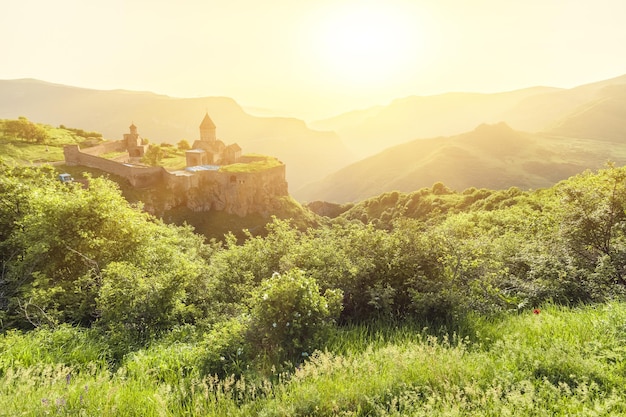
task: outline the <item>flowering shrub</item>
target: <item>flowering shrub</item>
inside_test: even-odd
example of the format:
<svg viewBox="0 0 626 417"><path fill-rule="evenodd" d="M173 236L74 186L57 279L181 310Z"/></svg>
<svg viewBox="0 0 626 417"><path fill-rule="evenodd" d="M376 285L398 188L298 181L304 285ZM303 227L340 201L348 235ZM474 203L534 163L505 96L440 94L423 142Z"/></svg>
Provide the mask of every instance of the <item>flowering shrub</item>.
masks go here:
<svg viewBox="0 0 626 417"><path fill-rule="evenodd" d="M256 353L276 359L293 359L305 357L321 344L329 327L339 315L342 306L341 302L343 295L341 290L328 290L322 295L315 279L306 276L301 269L293 269L284 274L275 273L270 279L264 281L254 296L250 325L248 331L248 339Z"/></svg>

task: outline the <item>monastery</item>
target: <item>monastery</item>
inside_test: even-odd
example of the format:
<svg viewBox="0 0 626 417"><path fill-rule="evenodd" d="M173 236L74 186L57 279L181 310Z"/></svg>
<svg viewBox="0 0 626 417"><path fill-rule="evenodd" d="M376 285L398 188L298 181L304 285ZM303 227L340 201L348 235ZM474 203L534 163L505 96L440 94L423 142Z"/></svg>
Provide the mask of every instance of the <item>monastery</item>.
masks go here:
<svg viewBox="0 0 626 417"><path fill-rule="evenodd" d="M138 128L132 122L129 132L119 141L108 142L91 148L80 149L77 144L64 147L65 163L70 166L83 166L98 169L125 178L132 186L140 188L164 188L176 197L172 199L171 206L184 205L195 211L221 210L231 214L243 216L253 213L268 214L279 197L288 196L285 165L274 157L254 155L242 155L240 146L236 143L227 145L216 137L216 127L207 112L199 127L201 137L193 143L192 149L185 151L186 169L169 171L162 167L150 167L140 163L149 145L143 143L138 133ZM128 154L121 162L103 158L101 155L111 152L124 152Z"/></svg>

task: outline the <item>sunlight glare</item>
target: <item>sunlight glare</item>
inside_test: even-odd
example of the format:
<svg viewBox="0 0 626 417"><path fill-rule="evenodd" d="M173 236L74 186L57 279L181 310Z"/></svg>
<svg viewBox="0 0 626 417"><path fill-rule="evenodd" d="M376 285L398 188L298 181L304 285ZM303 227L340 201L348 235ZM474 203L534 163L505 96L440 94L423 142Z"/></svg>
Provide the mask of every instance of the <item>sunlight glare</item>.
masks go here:
<svg viewBox="0 0 626 417"><path fill-rule="evenodd" d="M420 55L422 40L419 35L419 23L401 10L384 3L376 4L356 2L332 11L321 23L316 47L320 63L330 77L337 77L338 81L356 84L385 82L384 80L406 72L413 68Z"/></svg>

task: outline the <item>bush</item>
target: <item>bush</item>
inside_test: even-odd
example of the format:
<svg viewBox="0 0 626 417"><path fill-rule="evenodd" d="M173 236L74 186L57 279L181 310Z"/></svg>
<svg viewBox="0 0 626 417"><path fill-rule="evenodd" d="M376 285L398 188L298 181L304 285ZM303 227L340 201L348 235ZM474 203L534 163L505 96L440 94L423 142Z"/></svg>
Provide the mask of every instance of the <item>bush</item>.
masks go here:
<svg viewBox="0 0 626 417"><path fill-rule="evenodd" d="M316 280L305 276L304 272L298 269L293 269L283 275L275 273L271 278L263 282L255 296L255 302L251 312L251 320L247 335L253 349L275 360L294 359L305 357L321 345L327 335L327 331L341 311L341 300L343 296L341 290L328 290L322 295Z"/></svg>

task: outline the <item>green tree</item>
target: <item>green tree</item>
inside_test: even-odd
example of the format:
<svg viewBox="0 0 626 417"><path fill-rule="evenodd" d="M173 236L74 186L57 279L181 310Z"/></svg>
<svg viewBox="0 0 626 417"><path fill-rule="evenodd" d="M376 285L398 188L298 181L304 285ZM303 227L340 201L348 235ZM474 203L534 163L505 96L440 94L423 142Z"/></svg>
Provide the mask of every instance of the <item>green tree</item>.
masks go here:
<svg viewBox="0 0 626 417"><path fill-rule="evenodd" d="M569 180L559 187L563 205L561 231L579 266L589 271L593 271L600 267L604 274L608 274L615 283L626 285L626 168L616 168L611 166L595 174L588 171Z"/></svg>
<svg viewBox="0 0 626 417"><path fill-rule="evenodd" d="M4 126L5 134L21 139L32 142L43 143L48 139L48 133L43 127L30 121L25 117L18 117L18 120L6 120Z"/></svg>
<svg viewBox="0 0 626 417"><path fill-rule="evenodd" d="M158 166L163 158L165 153L161 146L157 145L152 145L151 143L146 151L142 161L143 162L151 166Z"/></svg>
<svg viewBox="0 0 626 417"><path fill-rule="evenodd" d="M191 145L189 143L186 139L183 139L178 142L177 146L180 151L185 151L191 149Z"/></svg>
<svg viewBox="0 0 626 417"><path fill-rule="evenodd" d="M0 221L0 230L3 234L0 249L2 257L2 280L0 284L0 299L5 305L13 323L30 324L68 322L89 325L103 314L97 302L108 265L116 262L143 272L150 285L166 278L176 284L177 290L169 293L174 300L182 290L187 298L176 309L180 321L194 321L206 302L203 285L197 277L204 264L205 248L200 237L192 233L190 229L164 225L136 207L130 206L113 183L105 179L91 178L89 189L83 189L79 184L63 185L56 178L52 168L27 168L17 172L7 170L0 178L0 188L10 193L10 197L1 201L0 210L4 215ZM166 302L163 308L167 313Z"/></svg>

